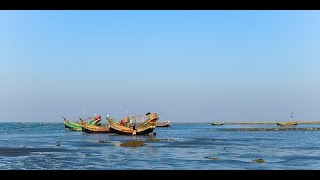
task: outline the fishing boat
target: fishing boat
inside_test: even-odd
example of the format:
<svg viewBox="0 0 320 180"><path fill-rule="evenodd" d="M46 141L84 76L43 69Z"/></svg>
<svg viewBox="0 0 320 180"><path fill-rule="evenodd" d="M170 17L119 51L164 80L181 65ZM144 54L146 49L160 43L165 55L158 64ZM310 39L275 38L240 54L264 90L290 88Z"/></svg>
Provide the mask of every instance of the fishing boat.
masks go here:
<svg viewBox="0 0 320 180"><path fill-rule="evenodd" d="M294 126L298 124L297 122L277 122L277 125L280 126Z"/></svg>
<svg viewBox="0 0 320 180"><path fill-rule="evenodd" d="M147 135L151 133L152 133L156 126L156 123L159 118L158 113L151 113L149 112L144 115L132 116L128 116L124 118L119 122L116 122L113 118L107 117L108 124L110 132L115 133L121 135Z"/></svg>
<svg viewBox="0 0 320 180"><path fill-rule="evenodd" d="M109 128L107 125L103 126L91 125L87 123L80 124L82 125L82 131L88 133L110 133Z"/></svg>
<svg viewBox="0 0 320 180"><path fill-rule="evenodd" d="M293 112L290 113L290 117L289 121L285 122L277 122L277 125L280 126L294 126L298 124L298 122L297 121L293 121Z"/></svg>
<svg viewBox="0 0 320 180"><path fill-rule="evenodd" d="M225 123L223 122L215 122L211 123L211 125L223 125Z"/></svg>
<svg viewBox="0 0 320 180"><path fill-rule="evenodd" d="M64 124L65 128L73 131L82 131L82 126L78 123L76 123L72 122L64 117L62 117L64 120Z"/></svg>
<svg viewBox="0 0 320 180"><path fill-rule="evenodd" d="M171 125L171 121L167 121L165 122L158 123L157 122L156 127L170 127Z"/></svg>
<svg viewBox="0 0 320 180"><path fill-rule="evenodd" d="M101 116L99 115L100 116L96 116L92 119L88 118L88 123L86 123L85 119L80 119L82 118L78 117L80 121L80 123L78 122L76 123L72 122L64 117L62 116L63 120L64 118L64 122L65 128L66 128L73 131L82 131L82 125L86 124L91 125L100 126L101 124Z"/></svg>

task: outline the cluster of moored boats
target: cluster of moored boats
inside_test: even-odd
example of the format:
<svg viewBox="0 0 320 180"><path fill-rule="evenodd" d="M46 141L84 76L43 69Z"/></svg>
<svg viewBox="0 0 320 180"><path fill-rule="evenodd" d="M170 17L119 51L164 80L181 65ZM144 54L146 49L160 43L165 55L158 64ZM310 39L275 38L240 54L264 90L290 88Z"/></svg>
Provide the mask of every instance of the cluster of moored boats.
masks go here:
<svg viewBox="0 0 320 180"><path fill-rule="evenodd" d="M156 127L169 127L172 123L169 121L161 123L156 123L159 119L158 113L153 113L149 112L143 115L131 116L127 116L123 118L118 122L116 121L108 115L107 115L106 119L107 121L106 125L102 125L101 115L94 116L94 118L83 119L79 117L79 121L73 122L63 116L64 122L64 126L68 129L74 131L81 131L89 133L113 133L121 135L147 135L151 133L154 134L156 133L154 131Z"/></svg>

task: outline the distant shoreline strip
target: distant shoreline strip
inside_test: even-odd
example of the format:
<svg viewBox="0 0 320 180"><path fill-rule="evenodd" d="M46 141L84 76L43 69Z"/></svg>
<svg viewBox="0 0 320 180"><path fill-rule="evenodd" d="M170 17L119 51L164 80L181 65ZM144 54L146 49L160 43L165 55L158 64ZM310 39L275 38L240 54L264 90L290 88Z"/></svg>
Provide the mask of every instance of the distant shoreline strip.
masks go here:
<svg viewBox="0 0 320 180"><path fill-rule="evenodd" d="M251 124L255 125L256 124L277 124L277 122L224 122L224 124L241 125L246 124L250 125ZM211 124L214 122L172 122L172 124ZM298 124L320 124L320 121L304 121L306 122L302 121L303 122L298 121Z"/></svg>
<svg viewBox="0 0 320 180"><path fill-rule="evenodd" d="M289 127L291 128L237 128L221 129L217 129L213 131L238 131L236 132L241 131L320 131L320 128L293 128Z"/></svg>

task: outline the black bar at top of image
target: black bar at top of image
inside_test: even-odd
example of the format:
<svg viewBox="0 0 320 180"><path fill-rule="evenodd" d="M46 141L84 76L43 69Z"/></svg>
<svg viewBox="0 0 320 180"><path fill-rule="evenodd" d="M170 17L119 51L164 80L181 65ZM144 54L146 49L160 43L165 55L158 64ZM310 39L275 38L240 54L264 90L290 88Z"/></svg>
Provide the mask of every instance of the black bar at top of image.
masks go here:
<svg viewBox="0 0 320 180"><path fill-rule="evenodd" d="M0 9L3 10L315 10L320 9L320 5L315 1L311 2L305 1L293 1L289 2L273 1L240 1L232 0L224 1L226 0L214 1L146 1L99 1L95 0L87 1L30 1L13 1L7 0L0 3Z"/></svg>

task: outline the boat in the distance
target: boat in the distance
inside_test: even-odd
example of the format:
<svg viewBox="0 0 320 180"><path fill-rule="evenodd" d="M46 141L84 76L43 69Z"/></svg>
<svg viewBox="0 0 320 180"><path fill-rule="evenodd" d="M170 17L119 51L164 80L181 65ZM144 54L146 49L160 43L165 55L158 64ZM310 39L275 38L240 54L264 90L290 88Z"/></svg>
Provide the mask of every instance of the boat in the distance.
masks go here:
<svg viewBox="0 0 320 180"><path fill-rule="evenodd" d="M298 122L293 122L290 121L286 122L277 122L277 125L280 126L294 126L298 124Z"/></svg>
<svg viewBox="0 0 320 180"><path fill-rule="evenodd" d="M158 113L151 113L149 112L144 115L132 116L130 116L124 117L120 122L116 122L113 118L107 117L108 124L110 132L115 133L121 135L147 135L153 132L155 128L157 121L159 118Z"/></svg>
<svg viewBox="0 0 320 180"><path fill-rule="evenodd" d="M164 122L160 122L156 124L156 127L170 127L171 125L171 121L166 121Z"/></svg>
<svg viewBox="0 0 320 180"><path fill-rule="evenodd" d="M298 121L293 121L293 112L291 112L290 115L290 120L289 120L285 122L277 122L277 125L280 126L294 126L298 124Z"/></svg>
<svg viewBox="0 0 320 180"><path fill-rule="evenodd" d="M211 123L211 125L223 125L225 123L223 122L215 122Z"/></svg>

